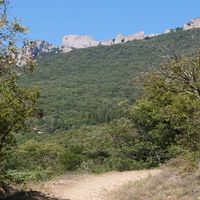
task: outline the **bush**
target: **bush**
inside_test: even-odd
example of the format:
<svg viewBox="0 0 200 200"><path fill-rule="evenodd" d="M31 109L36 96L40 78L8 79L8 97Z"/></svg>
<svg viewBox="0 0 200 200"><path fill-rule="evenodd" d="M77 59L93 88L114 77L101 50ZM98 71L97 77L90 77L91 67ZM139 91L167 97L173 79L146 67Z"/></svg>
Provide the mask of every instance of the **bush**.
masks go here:
<svg viewBox="0 0 200 200"><path fill-rule="evenodd" d="M65 152L64 155L61 156L61 162L65 169L68 170L73 171L77 170L80 166L82 161L83 160L81 155L72 151L69 150Z"/></svg>
<svg viewBox="0 0 200 200"><path fill-rule="evenodd" d="M63 167L59 160L64 151L64 147L58 144L57 144L50 142L39 142L32 139L20 145L14 149L16 151L11 151L7 152L6 159L5 168L9 171L6 173L6 177L12 181L21 182L31 180L36 180L48 178L54 175L59 174L63 172Z"/></svg>

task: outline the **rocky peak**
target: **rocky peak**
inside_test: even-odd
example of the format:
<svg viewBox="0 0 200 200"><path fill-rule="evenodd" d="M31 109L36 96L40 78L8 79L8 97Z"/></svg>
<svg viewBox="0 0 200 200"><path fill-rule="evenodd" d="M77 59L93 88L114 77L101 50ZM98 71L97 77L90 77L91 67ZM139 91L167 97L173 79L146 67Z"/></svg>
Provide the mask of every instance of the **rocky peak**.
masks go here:
<svg viewBox="0 0 200 200"><path fill-rule="evenodd" d="M146 38L144 32L134 33L133 35L125 36L121 33L116 36L115 38L108 40L102 41L98 41L93 38L93 37L85 35L73 35L73 34L65 36L64 35L61 48L61 52L65 53L68 52L69 52L74 49L79 49L92 47L100 45L110 45L124 43L128 41L138 40Z"/></svg>
<svg viewBox="0 0 200 200"><path fill-rule="evenodd" d="M186 30L192 29L195 28L200 28L200 18L195 18L193 19L189 22L185 24L184 25L183 29Z"/></svg>
<svg viewBox="0 0 200 200"><path fill-rule="evenodd" d="M141 31L143 32L139 32L128 36L126 38L127 41L140 40L145 38L146 37L144 31Z"/></svg>
<svg viewBox="0 0 200 200"><path fill-rule="evenodd" d="M85 35L80 35L82 36L76 35L71 34L71 35L64 36L63 39L62 45L61 47L61 51L64 52L68 52L74 49L79 49L86 48L94 46L97 46L100 42L95 40L95 39L89 36Z"/></svg>

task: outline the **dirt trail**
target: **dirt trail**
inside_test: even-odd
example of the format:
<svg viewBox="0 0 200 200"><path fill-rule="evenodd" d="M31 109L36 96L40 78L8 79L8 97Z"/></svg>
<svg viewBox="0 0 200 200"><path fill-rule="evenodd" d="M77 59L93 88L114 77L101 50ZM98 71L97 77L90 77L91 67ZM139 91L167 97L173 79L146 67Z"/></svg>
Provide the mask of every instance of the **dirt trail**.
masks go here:
<svg viewBox="0 0 200 200"><path fill-rule="evenodd" d="M111 192L117 189L123 185L123 184L127 184L127 183L136 181L141 179L146 178L150 175L154 175L158 174L161 170L144 170L143 171L139 171L117 172L112 172L99 175L88 175L71 178L67 177L56 181L52 181L44 183L42 187L42 192L44 192L48 194L50 194L58 198L70 200L108 200L107 195Z"/></svg>

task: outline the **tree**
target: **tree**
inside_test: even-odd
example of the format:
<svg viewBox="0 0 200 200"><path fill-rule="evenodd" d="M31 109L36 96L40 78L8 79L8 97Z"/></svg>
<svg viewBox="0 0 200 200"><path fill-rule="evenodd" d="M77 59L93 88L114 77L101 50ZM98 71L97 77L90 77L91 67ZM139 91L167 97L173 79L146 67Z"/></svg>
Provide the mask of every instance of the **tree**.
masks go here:
<svg viewBox="0 0 200 200"><path fill-rule="evenodd" d="M28 69L32 70L35 64L35 63L29 55L26 59L26 56L20 58L24 60L25 65L18 66L19 60L20 49L16 46L21 43L25 41L24 35L27 31L26 27L20 25L16 19L12 19L8 14L8 1L1 1L0 4L0 178L2 174L2 169L4 158L6 151L12 143L15 134L27 125L28 118L31 117L35 108L35 104L38 97L38 91L32 88L27 88L20 85L17 81L19 77L21 72Z"/></svg>
<svg viewBox="0 0 200 200"><path fill-rule="evenodd" d="M193 152L198 153L200 150L200 52L198 52L194 55L171 58L166 62L164 63L159 71L153 72L147 75L141 82L144 88L144 95L133 105L128 105L126 108L126 116L133 125L135 134L133 139L131 145L123 141L123 145L128 149L129 157L140 162L147 163L149 164L146 166L154 166L174 156L182 154L186 152ZM121 137L126 138L128 133L125 131L119 136ZM118 134L115 134L115 138L119 138ZM128 134L132 134L130 130Z"/></svg>
<svg viewBox="0 0 200 200"><path fill-rule="evenodd" d="M173 59L168 60L168 62L164 63L160 71L152 73L144 83L145 95L137 104L133 106L130 112L130 115L135 125L138 129L143 140L150 141L158 146L160 151L165 153L158 155L159 159L168 157L167 153L172 146L177 145L182 150L186 149L198 152L200 145L200 52L198 52L194 55L183 57L176 57Z"/></svg>

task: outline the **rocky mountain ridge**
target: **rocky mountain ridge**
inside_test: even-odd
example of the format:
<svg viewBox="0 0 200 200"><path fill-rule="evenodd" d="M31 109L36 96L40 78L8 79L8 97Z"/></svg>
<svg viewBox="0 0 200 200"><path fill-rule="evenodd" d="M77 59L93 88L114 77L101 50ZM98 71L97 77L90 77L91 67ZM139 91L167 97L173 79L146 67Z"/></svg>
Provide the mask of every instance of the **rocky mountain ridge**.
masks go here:
<svg viewBox="0 0 200 200"><path fill-rule="evenodd" d="M114 38L109 40L101 41L96 40L92 37L87 35L68 35L63 37L63 40L61 48L61 52L65 53L70 51L74 49L80 49L85 48L92 47L100 45L112 45L117 44L124 43L128 41L138 40L143 39L146 37L143 31L138 33L132 35L126 36L122 35L124 34L119 34Z"/></svg>
<svg viewBox="0 0 200 200"><path fill-rule="evenodd" d="M51 52L53 51L65 53L69 52L75 49L80 49L92 47L101 45L106 46L123 43L130 41L137 40L142 40L146 38L149 38L154 37L159 35L161 34L154 34L146 35L143 31L130 35L126 36L122 34L118 34L115 38L103 41L99 41L94 39L93 37L86 35L76 35L72 34L64 36L60 47L57 47L45 41L38 40L34 42L34 45L25 45L22 50L19 56L19 57L23 57L24 55L29 56L36 56L44 52ZM183 26L183 30L187 30L195 28L200 28L200 18L194 18ZM163 34L167 34L171 31L174 29L167 29Z"/></svg>

